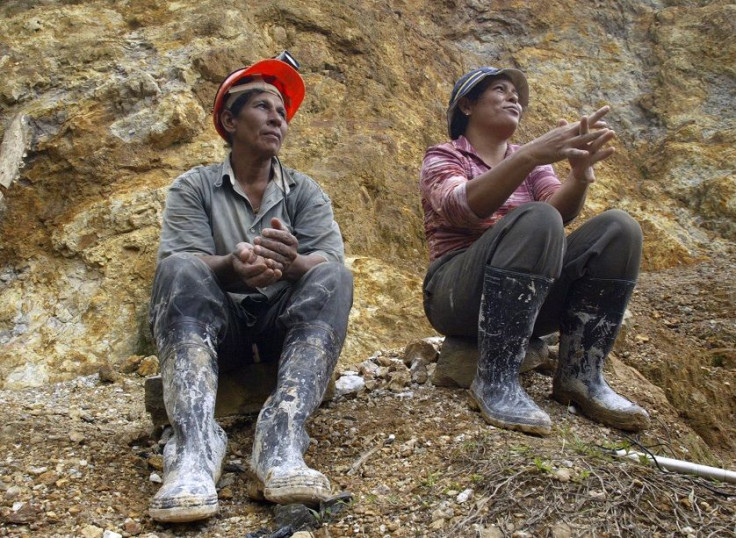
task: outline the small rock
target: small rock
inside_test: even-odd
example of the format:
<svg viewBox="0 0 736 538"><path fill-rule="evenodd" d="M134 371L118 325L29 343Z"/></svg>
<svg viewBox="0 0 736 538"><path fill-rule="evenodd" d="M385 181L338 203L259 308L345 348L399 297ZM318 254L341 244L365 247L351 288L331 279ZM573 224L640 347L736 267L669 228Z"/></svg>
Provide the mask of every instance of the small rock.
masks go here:
<svg viewBox="0 0 736 538"><path fill-rule="evenodd" d="M443 519L447 520L452 518L455 514L454 510L450 504L446 501L442 501L439 505L437 509L432 512L431 516L433 520Z"/></svg>
<svg viewBox="0 0 736 538"><path fill-rule="evenodd" d="M563 468L564 469L559 469L554 472L553 476L558 480L561 482L565 483L570 481L571 479L571 474L569 469Z"/></svg>
<svg viewBox="0 0 736 538"><path fill-rule="evenodd" d="M122 535L116 532L108 530L105 530L102 536L102 538L122 538Z"/></svg>
<svg viewBox="0 0 736 538"><path fill-rule="evenodd" d="M149 481L153 483L162 483L163 481L161 477L157 473L153 472L154 473L151 473L149 477Z"/></svg>
<svg viewBox="0 0 736 538"><path fill-rule="evenodd" d="M388 385L388 389L393 392L396 393L402 392L405 388L411 384L411 374L408 370L404 369L403 371L396 371L391 373L389 377L390 380Z"/></svg>
<svg viewBox="0 0 736 538"><path fill-rule="evenodd" d="M69 439L73 442L78 444L82 444L85 440L85 436L82 432L78 431L74 430L76 431L71 431L69 434Z"/></svg>
<svg viewBox="0 0 736 538"><path fill-rule="evenodd" d="M366 360L361 363L358 367L358 373L368 379L377 377L379 370L379 366L370 360Z"/></svg>
<svg viewBox="0 0 736 538"><path fill-rule="evenodd" d="M336 396L344 396L356 394L365 389L366 384L364 379L360 376L356 375L342 375L335 383L335 392Z"/></svg>
<svg viewBox="0 0 736 538"><path fill-rule="evenodd" d="M81 536L84 538L102 538L104 531L103 529L94 525L86 524L80 531Z"/></svg>
<svg viewBox="0 0 736 538"><path fill-rule="evenodd" d="M151 468L159 471L163 471L163 456L160 454L153 454L147 459L147 463Z"/></svg>
<svg viewBox="0 0 736 538"><path fill-rule="evenodd" d="M140 522L136 521L131 518L125 520L123 525L123 529L125 533L131 536L135 536L139 534L144 530Z"/></svg>
<svg viewBox="0 0 736 538"><path fill-rule="evenodd" d="M273 510L276 523L279 527L284 527L289 526L294 529L307 527L315 525L316 521L314 514L309 508L301 504L291 504L287 505L275 505Z"/></svg>
<svg viewBox="0 0 736 538"><path fill-rule="evenodd" d="M108 364L103 364L100 368L98 372L99 378L101 382L106 383L114 383L120 379L120 375Z"/></svg>
<svg viewBox="0 0 736 538"><path fill-rule="evenodd" d="M487 528L476 528L476 533L479 538L503 538L504 534L497 526L493 525Z"/></svg>
<svg viewBox="0 0 736 538"><path fill-rule="evenodd" d="M421 360L427 363L437 362L438 348L433 342L427 341L430 339L425 339L410 343L405 348L402 358L405 365L411 367L416 361Z"/></svg>
<svg viewBox="0 0 736 538"><path fill-rule="evenodd" d="M11 501L18 498L20 496L21 492L21 488L17 486L11 486L5 491L4 496L6 500Z"/></svg>
<svg viewBox="0 0 736 538"><path fill-rule="evenodd" d="M37 507L29 503L21 502L13 504L12 512L7 515L7 521L16 524L27 524L36 521L39 514L39 511Z"/></svg>
<svg viewBox="0 0 736 538"><path fill-rule="evenodd" d="M572 531L571 527L567 524L563 522L559 522L554 524L551 529L551 533L553 538L570 538L572 535Z"/></svg>
<svg viewBox="0 0 736 538"><path fill-rule="evenodd" d="M139 366L136 370L136 374L142 377L147 377L155 375L159 372L159 363L158 358L154 355L144 357Z"/></svg>
<svg viewBox="0 0 736 538"><path fill-rule="evenodd" d="M424 384L428 381L429 377L427 366L429 365L423 360L421 359L414 362L411 366L411 376L412 382L419 384Z"/></svg>
<svg viewBox="0 0 736 538"><path fill-rule="evenodd" d="M456 501L461 504L467 502L472 496L475 490L471 489L466 489L456 496Z"/></svg>

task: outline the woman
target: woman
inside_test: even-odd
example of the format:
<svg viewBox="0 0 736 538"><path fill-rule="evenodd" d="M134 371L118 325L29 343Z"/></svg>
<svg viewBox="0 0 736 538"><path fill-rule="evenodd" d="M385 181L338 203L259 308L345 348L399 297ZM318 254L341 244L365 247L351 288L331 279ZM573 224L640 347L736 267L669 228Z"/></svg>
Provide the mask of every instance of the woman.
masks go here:
<svg viewBox="0 0 736 538"><path fill-rule="evenodd" d="M219 371L254 361L279 361L278 379L257 420L251 463L265 499L278 503L317 504L332 494L329 481L322 473L308 467L303 458L310 442L304 424L321 402L344 341L352 298L352 275L343 265L344 245L327 196L313 179L282 165L277 157L292 119L304 97L304 83L287 55L279 59L268 59L231 73L218 88L213 115L216 130L232 149L223 163L197 167L176 178L167 198L150 309L151 328L158 348L165 405L173 433L164 450L164 483L151 502L150 514L158 522L187 522L213 516L219 508L215 485L220 475L227 446L227 435L213 418Z"/></svg>
<svg viewBox="0 0 736 538"><path fill-rule="evenodd" d="M603 362L611 349L638 276L642 239L640 226L623 211L610 210L587 221L566 238L563 225L575 218L583 206L588 188L595 180L593 166L615 152L609 144L615 136L603 120L610 108L602 108L570 125L562 119L556 128L522 146L509 143L529 102L528 84L521 70L484 67L465 74L454 86L447 113L450 142L428 148L423 161L420 183L431 262L423 285L426 316L437 331L448 336L478 336L479 357L477 371L469 391L487 422L497 426L546 436L552 430L549 416L535 404L519 384L519 372L530 338L560 330L559 366L553 380L553 399L574 404L589 417L610 426L637 431L649 425L647 412L614 392L602 377ZM567 159L572 170L564 183L560 183L550 164Z"/></svg>

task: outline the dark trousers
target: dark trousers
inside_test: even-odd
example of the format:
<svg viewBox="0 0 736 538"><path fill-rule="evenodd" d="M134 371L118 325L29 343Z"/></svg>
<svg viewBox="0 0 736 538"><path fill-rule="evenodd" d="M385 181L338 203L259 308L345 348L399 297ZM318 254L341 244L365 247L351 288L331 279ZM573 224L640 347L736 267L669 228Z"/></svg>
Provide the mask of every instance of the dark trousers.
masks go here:
<svg viewBox="0 0 736 538"><path fill-rule="evenodd" d="M481 294L483 290L483 277L486 266L522 273L544 276L555 280L535 323L534 335L541 336L558 330L561 315L569 289L581 277L637 281L641 256L642 240L641 227L626 213L619 210L609 210L587 221L566 237L561 217L555 208L546 203L534 202L516 208L489 229L469 248L447 254L431 263L424 281L424 308L429 321L439 333L449 336L477 336Z"/></svg>
<svg viewBox="0 0 736 538"><path fill-rule="evenodd" d="M240 303L222 289L215 275L199 257L189 254L174 254L159 262L153 286L150 311L150 323L159 351L169 344L170 336L182 333L177 329L183 325L193 326L211 339L213 347L216 351L221 372L257 360L278 360L284 340L290 328L305 324L316 323L331 327L340 343L344 341L353 294L352 273L340 263L324 262L314 267L270 302L263 296L250 296Z"/></svg>

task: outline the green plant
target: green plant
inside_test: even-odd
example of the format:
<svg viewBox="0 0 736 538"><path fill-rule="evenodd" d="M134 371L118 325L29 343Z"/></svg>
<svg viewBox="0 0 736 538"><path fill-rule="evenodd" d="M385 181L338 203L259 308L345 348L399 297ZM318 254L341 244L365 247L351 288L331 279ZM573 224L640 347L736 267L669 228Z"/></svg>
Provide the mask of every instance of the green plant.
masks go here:
<svg viewBox="0 0 736 538"><path fill-rule="evenodd" d="M421 485L427 487L431 487L435 485L440 475L441 474L437 471L433 472L429 472L426 477L422 480Z"/></svg>
<svg viewBox="0 0 736 538"><path fill-rule="evenodd" d="M552 471L553 467L551 463L547 461L543 461L540 457L535 457L533 462L539 472L545 473L549 473Z"/></svg>

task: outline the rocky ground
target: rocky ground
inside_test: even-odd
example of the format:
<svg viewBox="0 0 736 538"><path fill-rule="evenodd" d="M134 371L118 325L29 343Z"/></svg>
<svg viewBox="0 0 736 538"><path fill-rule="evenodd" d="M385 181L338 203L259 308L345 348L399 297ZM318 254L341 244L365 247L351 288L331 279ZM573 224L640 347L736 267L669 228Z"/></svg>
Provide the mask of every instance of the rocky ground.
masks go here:
<svg viewBox="0 0 736 538"><path fill-rule="evenodd" d="M199 536L246 537L291 536L283 527L303 521L314 537L507 536L733 536L736 531L736 486L666 472L640 462L613 457L612 450L624 447L734 469L734 408L735 276L732 251L691 266L643 276L631 305L632 319L610 365L608 376L614 386L649 409L654 420L650 431L636 438L592 423L549 398L551 379L539 370L522 376L526 388L554 420L552 436L540 438L488 427L468 405L464 390L435 387L430 383L411 383L402 361L403 350L383 350L370 360L384 368L364 391L327 402L309 424L313 442L306 459L333 479L334 490L352 495L322 510L287 513L248 499L247 463L253 432L253 417L228 418L222 422L231 438L226 470L219 484L221 513L203 524L159 526L147 516L147 501L156 490L161 472L160 442L143 407L143 378L136 374L95 375L41 388L0 392L5 417L0 428L0 536L148 537Z"/></svg>

